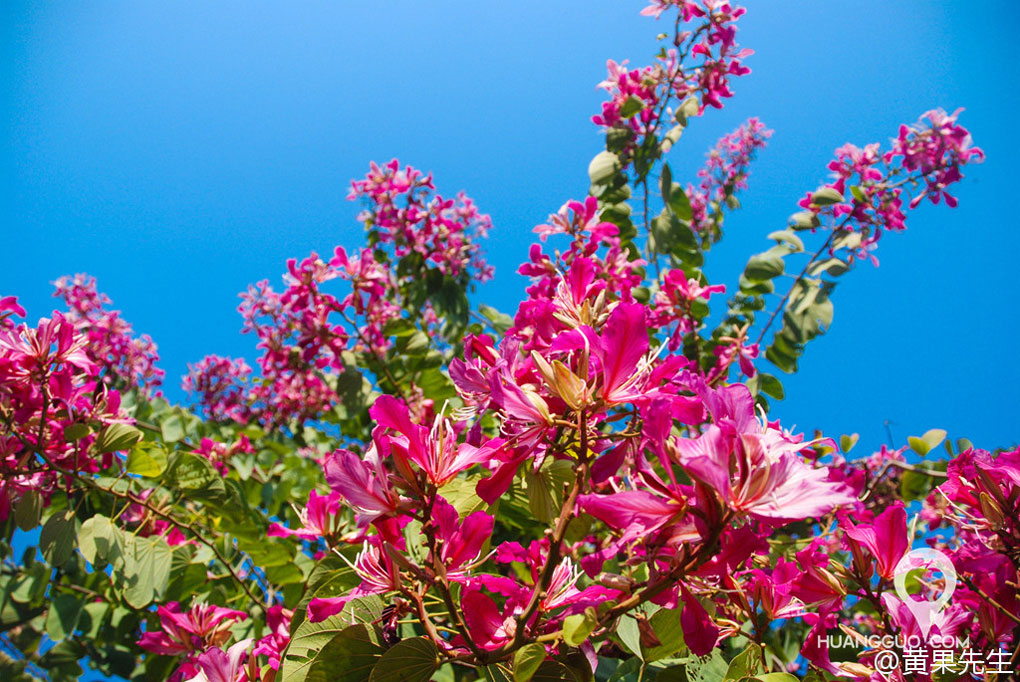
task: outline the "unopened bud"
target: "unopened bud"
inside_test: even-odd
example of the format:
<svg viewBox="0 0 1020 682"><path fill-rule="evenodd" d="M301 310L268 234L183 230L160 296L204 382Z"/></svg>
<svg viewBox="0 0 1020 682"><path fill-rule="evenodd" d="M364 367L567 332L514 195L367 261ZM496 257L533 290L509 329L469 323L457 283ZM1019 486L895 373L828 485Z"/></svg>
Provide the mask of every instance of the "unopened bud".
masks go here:
<svg viewBox="0 0 1020 682"><path fill-rule="evenodd" d="M553 362L553 368L555 375L555 381L551 389L573 409L580 409L587 401L587 387L584 381L578 377L565 365L558 360Z"/></svg>
<svg viewBox="0 0 1020 682"><path fill-rule="evenodd" d="M979 501L982 512L990 527L995 530L1001 529L1003 525L1004 519L1002 511L997 503L991 496L984 492L979 492Z"/></svg>
<svg viewBox="0 0 1020 682"><path fill-rule="evenodd" d="M596 576L596 582L610 588L630 593L636 583L634 579L618 574L602 572Z"/></svg>

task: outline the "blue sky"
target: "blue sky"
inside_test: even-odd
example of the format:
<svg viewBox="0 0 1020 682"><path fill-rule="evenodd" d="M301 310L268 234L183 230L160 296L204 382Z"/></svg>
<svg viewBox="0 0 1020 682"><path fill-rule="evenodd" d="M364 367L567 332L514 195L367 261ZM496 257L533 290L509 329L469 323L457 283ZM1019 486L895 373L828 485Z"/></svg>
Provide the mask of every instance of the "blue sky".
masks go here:
<svg viewBox="0 0 1020 682"><path fill-rule="evenodd" d="M496 223L487 250L498 274L477 300L512 311L525 282L513 272L525 256L531 228L568 199L585 195L587 163L602 145L590 118L602 99L596 89L608 57L647 64L663 25L638 15L642 1L582 2L452 3L179 2L3 3L0 10L0 224L4 256L0 293L18 295L33 319L53 310L50 282L65 273L89 272L134 325L158 341L173 399L186 363L211 353L252 356L252 340L238 334L237 292L259 278L278 283L286 259L361 243L356 206L345 200L349 180L364 174L369 161L394 158L434 172L441 193L466 190ZM748 255L767 248L766 234L783 226L799 197L822 182L834 148L845 142L885 141L926 109L968 107L961 119L989 155L986 164L968 169L955 212L925 205L911 216L907 233L882 238L879 269L866 266L848 275L835 293L836 319L828 336L813 343L775 412L789 425L837 434L859 430L865 448L882 443L887 419L898 442L938 425L988 448L1015 443L1020 405L1015 260L1020 244L1013 205L1018 82L1012 47L1020 9L1015 3L924 0L839 2L753 2L741 25L740 43L756 51L727 108L696 121L670 156L675 176L692 174L715 139L750 116L760 116L776 133L754 167L743 210L728 219L726 240L710 255L709 276L732 287Z"/></svg>

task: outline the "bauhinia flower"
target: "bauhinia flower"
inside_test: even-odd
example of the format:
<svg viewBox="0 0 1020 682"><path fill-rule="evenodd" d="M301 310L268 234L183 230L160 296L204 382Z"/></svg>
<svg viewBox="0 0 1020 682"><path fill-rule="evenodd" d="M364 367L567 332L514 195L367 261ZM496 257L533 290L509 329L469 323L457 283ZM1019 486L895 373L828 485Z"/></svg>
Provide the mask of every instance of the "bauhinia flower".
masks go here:
<svg viewBox="0 0 1020 682"><path fill-rule="evenodd" d="M871 558L876 559L879 575L883 578L892 579L897 565L909 548L905 508L902 503L896 503L877 516L872 523L861 523L855 526L849 519L845 519L844 543L852 552L855 563L865 577L871 574Z"/></svg>
<svg viewBox="0 0 1020 682"><path fill-rule="evenodd" d="M144 633L138 643L143 648L154 653L165 655L173 655L198 651L208 647L218 647L230 637L230 628L233 621L243 620L247 618L247 613L208 604L196 604L186 612L182 611L178 602L171 602L157 608L161 631L149 631Z"/></svg>
<svg viewBox="0 0 1020 682"><path fill-rule="evenodd" d="M413 463L425 473L429 482L440 487L454 478L457 474L473 465L489 461L493 455L492 448L484 446L480 448L464 443L459 443L449 420L439 416L431 429L412 423L407 405L393 397L384 395L378 398L370 410L370 415L382 426L400 434L386 437L389 451L402 475L413 480L409 463Z"/></svg>
<svg viewBox="0 0 1020 682"><path fill-rule="evenodd" d="M326 458L324 465L327 483L340 495L355 512L361 525L367 524L381 517L395 513L400 503L399 495L390 485L387 472L374 444L367 451L364 460L352 452L345 450L337 450Z"/></svg>
<svg viewBox="0 0 1020 682"><path fill-rule="evenodd" d="M798 453L815 443L799 442L770 423L760 423L755 415L753 398L746 386L738 384L706 392L704 401L715 421L700 437L677 441L678 461L690 475L716 493L730 509L764 520L781 521L821 516L839 505L851 503L856 499L843 483L829 480L828 469L809 465Z"/></svg>
<svg viewBox="0 0 1020 682"><path fill-rule="evenodd" d="M228 648L226 652L217 647L211 648L195 657L193 664L200 672L190 679L186 682L239 682L249 679L245 674L241 666L242 660L254 639L249 638L237 642Z"/></svg>

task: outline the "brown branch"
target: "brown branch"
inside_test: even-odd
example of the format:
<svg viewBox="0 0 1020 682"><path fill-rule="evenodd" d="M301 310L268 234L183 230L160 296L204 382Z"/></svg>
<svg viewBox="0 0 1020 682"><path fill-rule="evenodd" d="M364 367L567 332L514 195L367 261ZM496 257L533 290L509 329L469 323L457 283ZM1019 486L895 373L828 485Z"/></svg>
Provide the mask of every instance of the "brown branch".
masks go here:
<svg viewBox="0 0 1020 682"><path fill-rule="evenodd" d="M569 525L573 518L577 500L586 482L589 468L588 451L587 416L583 409L578 415L578 425L580 436L579 462L575 469L575 479L562 508L550 537L549 552L541 573L533 588L529 602L516 620L517 626L512 640L489 654L489 660L499 660L520 647L524 642L527 623L539 607L562 556L562 543Z"/></svg>

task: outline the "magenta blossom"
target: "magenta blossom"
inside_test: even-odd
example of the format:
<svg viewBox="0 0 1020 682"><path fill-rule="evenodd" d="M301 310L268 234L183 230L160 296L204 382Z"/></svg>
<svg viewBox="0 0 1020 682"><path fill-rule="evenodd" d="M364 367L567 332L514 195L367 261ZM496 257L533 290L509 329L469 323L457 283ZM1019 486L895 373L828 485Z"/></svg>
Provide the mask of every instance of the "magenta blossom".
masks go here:
<svg viewBox="0 0 1020 682"><path fill-rule="evenodd" d="M138 643L143 648L154 653L165 655L174 655L202 650L207 647L217 647L229 638L231 622L246 619L248 615L243 612L208 604L198 604L193 606L186 612L182 612L178 602L171 602L157 608L161 631L149 631L144 633Z"/></svg>
<svg viewBox="0 0 1020 682"><path fill-rule="evenodd" d="M839 505L849 504L856 499L843 483L831 481L827 468L811 466L797 453L814 444L800 442L769 423L760 423L755 417L753 400L746 386L738 384L710 391L705 400L715 421L703 435L693 439L680 439L677 444L679 462L689 474L719 495L724 503L733 510L765 520L779 521L821 516Z"/></svg>
<svg viewBox="0 0 1020 682"><path fill-rule="evenodd" d="M383 427L396 431L399 435L390 437L386 441L399 469L403 472L409 472L408 462L417 465L434 485L441 486L453 479L457 474L473 465L490 461L494 451L488 447L478 447L458 442L449 420L437 417L431 430L412 422L406 404L390 396L379 397L370 410L371 416Z"/></svg>

